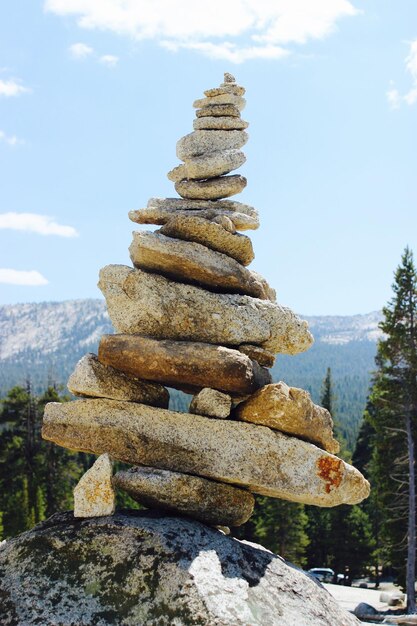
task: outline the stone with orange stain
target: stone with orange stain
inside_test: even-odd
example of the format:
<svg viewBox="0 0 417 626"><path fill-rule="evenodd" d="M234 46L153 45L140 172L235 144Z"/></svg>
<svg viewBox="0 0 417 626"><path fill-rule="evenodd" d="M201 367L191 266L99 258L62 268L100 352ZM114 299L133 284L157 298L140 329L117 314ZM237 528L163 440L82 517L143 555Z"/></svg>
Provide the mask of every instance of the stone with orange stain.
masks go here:
<svg viewBox="0 0 417 626"><path fill-rule="evenodd" d="M101 455L95 462L91 468L84 474L74 489L74 517L98 517L112 515L115 510L115 491L112 482L113 464L110 457L107 453Z"/></svg>
<svg viewBox="0 0 417 626"><path fill-rule="evenodd" d="M326 493L329 493L333 490L338 488L342 482L343 474L342 461L336 457L322 456L317 460L317 464L319 471L318 475L326 482Z"/></svg>

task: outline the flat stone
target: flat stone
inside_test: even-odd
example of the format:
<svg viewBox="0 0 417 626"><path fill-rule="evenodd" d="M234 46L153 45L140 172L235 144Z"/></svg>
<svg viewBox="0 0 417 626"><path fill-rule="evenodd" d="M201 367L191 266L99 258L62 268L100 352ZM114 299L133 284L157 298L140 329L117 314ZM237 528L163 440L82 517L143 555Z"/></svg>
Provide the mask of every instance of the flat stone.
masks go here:
<svg viewBox="0 0 417 626"><path fill-rule="evenodd" d="M259 346L248 344L241 344L238 348L241 352L247 355L251 359L257 361L259 365L264 366L270 368L274 365L275 361L275 355L267 350Z"/></svg>
<svg viewBox="0 0 417 626"><path fill-rule="evenodd" d="M332 453L337 453L340 448L339 443L333 438L333 421L329 412L322 407L315 405L312 401L309 393L301 389L290 387L283 382L278 382L264 387L253 395L245 402L239 405L236 412L236 417L244 421L263 425L293 435L301 437L319 446Z"/></svg>
<svg viewBox="0 0 417 626"><path fill-rule="evenodd" d="M245 88L236 84L227 83L219 87L209 89L204 91L204 95L207 97L211 97L220 95L225 94L232 94L238 96L243 96L246 92Z"/></svg>
<svg viewBox="0 0 417 626"><path fill-rule="evenodd" d="M106 366L99 362L96 355L90 353L86 355L78 362L74 371L70 376L67 386L70 392L77 396L88 397L103 397L118 400L124 400L157 406L163 408L168 408L169 400L169 393L162 385L149 383L134 377L129 377L114 368Z"/></svg>
<svg viewBox="0 0 417 626"><path fill-rule="evenodd" d="M258 211L252 206L233 200L218 200L214 201L206 200L194 200L178 198L151 198L147 204L147 208L160 208L174 210L191 210L202 209L206 210L210 209L221 210L228 212L235 212L247 215L255 219L259 219Z"/></svg>
<svg viewBox="0 0 417 626"><path fill-rule="evenodd" d="M216 177L227 173L238 168L245 163L246 158L243 152L232 150L215 152L203 157L198 157L188 160L183 164L176 167L167 174L168 178L174 182L178 182L185 179L204 179Z"/></svg>
<svg viewBox="0 0 417 626"><path fill-rule="evenodd" d="M232 405L232 397L213 388L203 388L198 394L194 395L189 408L190 413L223 419L229 417Z"/></svg>
<svg viewBox="0 0 417 626"><path fill-rule="evenodd" d="M144 270L157 273L182 282L201 285L216 292L237 293L250 295L257 298L270 299L267 283L262 280L234 259L219 252L212 250L201 244L165 236L159 232L135 231L133 235L133 241L129 248L131 260L135 267Z"/></svg>
<svg viewBox="0 0 417 626"><path fill-rule="evenodd" d="M193 126L194 130L243 130L249 127L249 123L248 122L236 117L201 117L193 120Z"/></svg>
<svg viewBox="0 0 417 626"><path fill-rule="evenodd" d="M226 230L223 219L220 224L214 221L207 220L197 217L189 217L186 215L178 215L173 217L160 229L161 233L167 236L176 238L201 244L213 250L227 255L243 265L249 265L254 258L252 243L249 237L235 233ZM230 228L227 223L233 224L229 218L221 216L226 221L226 225Z"/></svg>
<svg viewBox="0 0 417 626"><path fill-rule="evenodd" d="M229 116L236 117L240 117L240 112L238 108L233 104L210 104L199 110L196 113L197 118L210 116L217 117Z"/></svg>
<svg viewBox="0 0 417 626"><path fill-rule="evenodd" d="M236 229L241 231L250 230L256 230L259 226L259 220L246 214L217 208L199 209L194 210L173 208L169 209L156 207L151 207L138 210L129 211L129 217L133 222L141 224L152 224L163 225L175 215L192 217L193 216L209 220L214 220L218 218L227 217L230 219ZM195 202L201 202L200 200Z"/></svg>
<svg viewBox="0 0 417 626"><path fill-rule="evenodd" d="M232 196L241 192L247 186L247 179L239 175L232 175L230 176L223 176L200 181L190 180L183 180L175 183L175 188L178 194L185 198L196 199L204 199L215 200Z"/></svg>
<svg viewBox="0 0 417 626"><path fill-rule="evenodd" d="M112 481L113 464L108 454L104 453L97 459L93 465L82 477L74 489L74 517L86 517L84 518L112 515L115 510L115 494Z"/></svg>
<svg viewBox="0 0 417 626"><path fill-rule="evenodd" d="M235 294L219 294L210 292L196 286L174 282L162 276L120 265L108 265L100 271L99 287L106 299L109 315L117 333L136 333L156 338L203 342L221 345L238 346L243 343L258 344L274 353L295 354L307 350L313 342L307 323L294 314L290 309L269 301Z"/></svg>
<svg viewBox="0 0 417 626"><path fill-rule="evenodd" d="M32 529L4 543L0 551L0 622L5 626L85 626L89 625L106 626L209 626L359 626L358 620L340 607L324 588L303 572L259 545L225 536L222 532L194 520L147 511L127 511L110 517L75 521L71 513L56 514Z"/></svg>
<svg viewBox="0 0 417 626"><path fill-rule="evenodd" d="M198 390L207 387L237 394L253 393L257 389L272 381L269 371L261 367L239 351L211 344L195 342L164 340L157 340L142 336L124 334L126 335L104 335L101 339L99 347L99 361L131 375L148 380L165 383L172 387Z"/></svg>
<svg viewBox="0 0 417 626"><path fill-rule="evenodd" d="M129 470L118 472L113 479L116 487L127 492L132 498L147 507L160 509L175 513L184 514L211 525L239 526L249 519L253 511L255 501L253 495L247 491L228 485L203 478L186 474L148 467L136 467Z"/></svg>
<svg viewBox="0 0 417 626"><path fill-rule="evenodd" d="M253 492L303 503L329 507L341 504L357 504L369 495L369 484L359 471L343 461L312 444L262 426L230 420L219 420L196 415L175 412L139 404L103 399L89 399L63 403L50 403L46 405L42 433L44 438L71 449L100 454L107 451L114 458L133 465L145 465L199 476L244 487Z"/></svg>
<svg viewBox="0 0 417 626"><path fill-rule="evenodd" d="M236 130L230 130L226 131L220 130L197 130L187 135L178 141L176 153L178 158L184 162L191 158L218 151L233 149L239 149L246 144L248 137L246 131Z"/></svg>
<svg viewBox="0 0 417 626"><path fill-rule="evenodd" d="M241 96L235 95L231 93L226 93L199 99L193 102L193 108L200 109L209 105L216 104L232 104L236 106L240 112L243 110L246 104L246 100Z"/></svg>

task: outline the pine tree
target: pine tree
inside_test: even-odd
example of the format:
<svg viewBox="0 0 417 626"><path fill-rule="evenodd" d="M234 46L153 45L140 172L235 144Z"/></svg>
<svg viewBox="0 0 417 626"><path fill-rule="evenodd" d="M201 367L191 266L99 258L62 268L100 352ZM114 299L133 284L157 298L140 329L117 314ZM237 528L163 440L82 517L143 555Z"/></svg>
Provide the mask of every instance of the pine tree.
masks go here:
<svg viewBox="0 0 417 626"><path fill-rule="evenodd" d="M370 400L371 409L367 418L375 430L372 481L377 488L382 502L384 547L392 562L406 582L408 613L415 613L416 525L415 476L415 442L417 423L417 276L411 249L406 248L396 272L393 287L394 296L383 310L384 319L380 326L386 337L379 342L376 361L377 369L374 377ZM404 572L404 559L407 566Z"/></svg>

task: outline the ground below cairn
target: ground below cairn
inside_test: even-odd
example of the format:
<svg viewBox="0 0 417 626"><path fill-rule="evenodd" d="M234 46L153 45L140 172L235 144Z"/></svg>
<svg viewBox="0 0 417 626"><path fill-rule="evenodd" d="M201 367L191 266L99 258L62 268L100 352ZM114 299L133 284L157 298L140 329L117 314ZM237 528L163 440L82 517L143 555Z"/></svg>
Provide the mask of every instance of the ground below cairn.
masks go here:
<svg viewBox="0 0 417 626"><path fill-rule="evenodd" d="M4 626L31 626L35 624L64 626L191 626L195 625L218 626L306 626L354 626L359 624L355 617L343 611L323 587L305 574L258 545L245 543L226 536L220 531L190 519L163 515L150 511L142 512L132 511L101 518L75 519L71 512L56 515L27 532L4 543L0 548L0 623Z"/></svg>

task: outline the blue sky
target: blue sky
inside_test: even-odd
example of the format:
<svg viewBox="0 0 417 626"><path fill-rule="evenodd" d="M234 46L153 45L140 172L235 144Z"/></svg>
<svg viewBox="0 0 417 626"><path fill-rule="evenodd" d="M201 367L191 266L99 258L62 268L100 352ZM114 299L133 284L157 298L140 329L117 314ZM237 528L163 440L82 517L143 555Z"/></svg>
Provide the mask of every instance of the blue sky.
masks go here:
<svg viewBox="0 0 417 626"><path fill-rule="evenodd" d="M356 0L213 0L209 3L166 0L18 0L0 5L0 304L102 296L96 287L99 268L109 263L129 263L128 249L134 224L127 219L128 210L145 206L149 198L177 195L166 174L176 164L175 141L192 130L193 100L221 82L224 70L232 72L246 89L247 106L242 115L250 124L246 163L239 171L248 178L248 186L236 199L257 207L261 217L261 229L250 232L257 256L251 267L264 275L277 290L278 301L303 314L356 314L378 309L390 298L393 272L407 243L417 254L417 5L416 1Z"/></svg>

